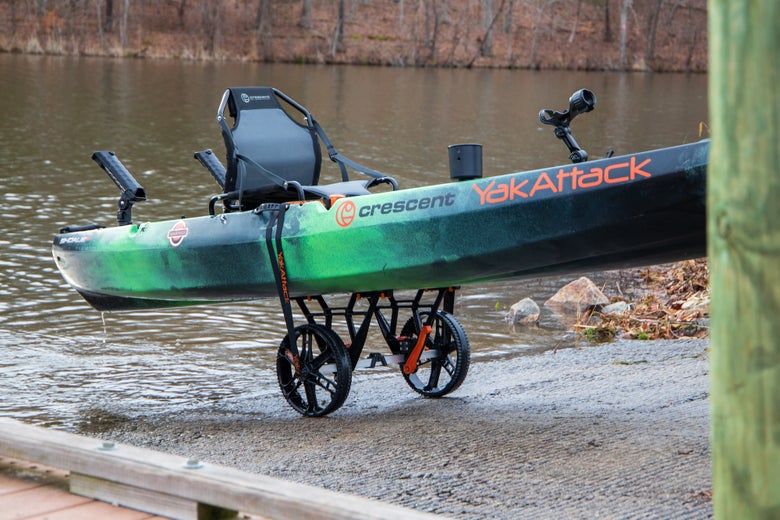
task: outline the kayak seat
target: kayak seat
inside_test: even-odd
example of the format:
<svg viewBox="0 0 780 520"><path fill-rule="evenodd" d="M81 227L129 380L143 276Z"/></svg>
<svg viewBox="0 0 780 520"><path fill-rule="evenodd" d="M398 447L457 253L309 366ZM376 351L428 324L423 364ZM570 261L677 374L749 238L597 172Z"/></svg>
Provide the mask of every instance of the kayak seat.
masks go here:
<svg viewBox="0 0 780 520"><path fill-rule="evenodd" d="M194 155L211 173L223 189L223 193L215 198L223 202L227 211L251 210L264 203L312 200L321 200L328 206L332 195L353 196L369 194L373 186L386 183L397 189L397 183L394 179L350 160L336 151L319 124L305 108L275 88L267 87L228 88L223 95L216 117L226 146L226 168L208 149ZM322 164L321 142L325 146L329 158L340 166L342 182L320 185L319 181ZM363 180L349 180L347 167L370 177ZM225 108L232 121L232 126L226 121ZM212 199L211 210L216 201Z"/></svg>

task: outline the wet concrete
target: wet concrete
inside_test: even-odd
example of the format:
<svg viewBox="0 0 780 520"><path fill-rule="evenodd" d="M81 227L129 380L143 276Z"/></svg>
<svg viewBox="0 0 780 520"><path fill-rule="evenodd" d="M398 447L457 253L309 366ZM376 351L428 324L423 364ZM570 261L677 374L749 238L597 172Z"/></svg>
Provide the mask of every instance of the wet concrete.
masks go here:
<svg viewBox="0 0 780 520"><path fill-rule="evenodd" d="M461 388L445 399L423 399L412 392L396 372L355 372L351 394L343 408L325 419L304 419L294 413L274 388L228 411L218 403L172 416L151 415L102 425L95 433L119 441L350 493L456 518L706 518L712 515L710 467L707 342L700 340L624 341L474 364Z"/></svg>

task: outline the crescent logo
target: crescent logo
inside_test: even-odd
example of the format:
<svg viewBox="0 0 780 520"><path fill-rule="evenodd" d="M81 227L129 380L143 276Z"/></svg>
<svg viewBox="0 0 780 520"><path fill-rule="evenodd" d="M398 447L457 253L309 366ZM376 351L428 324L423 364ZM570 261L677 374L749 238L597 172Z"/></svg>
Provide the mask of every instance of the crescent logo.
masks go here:
<svg viewBox="0 0 780 520"><path fill-rule="evenodd" d="M172 247L178 247L184 240L187 236L189 231L187 223L184 221L179 221L169 230L167 234L167 238Z"/></svg>
<svg viewBox="0 0 780 520"><path fill-rule="evenodd" d="M345 200L337 209L335 215L336 221L338 225L342 227L346 227L350 225L354 220L356 215L356 207L354 203L350 200Z"/></svg>

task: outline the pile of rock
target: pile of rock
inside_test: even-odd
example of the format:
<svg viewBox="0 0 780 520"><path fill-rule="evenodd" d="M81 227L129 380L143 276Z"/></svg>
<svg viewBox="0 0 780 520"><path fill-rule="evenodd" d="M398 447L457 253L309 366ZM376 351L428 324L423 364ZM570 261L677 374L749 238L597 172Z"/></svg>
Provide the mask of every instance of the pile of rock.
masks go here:
<svg viewBox="0 0 780 520"><path fill-rule="evenodd" d="M668 339L680 337L707 337L709 324L709 292L707 288L706 259L674 264L665 268L656 268L652 274L645 274L648 283L660 288L657 292L665 291L665 301L658 295L647 296L636 302L629 302L619 298L612 302L588 277L582 277L566 285L542 305L564 319L575 330L582 331L588 338L605 340L616 337L632 339ZM511 306L505 317L505 321L514 325L538 324L541 313L539 305L530 298L524 298Z"/></svg>
<svg viewBox="0 0 780 520"><path fill-rule="evenodd" d="M618 302L610 305L610 301L598 287L588 277L582 277L562 287L553 297L544 302L544 306L550 307L565 314L574 313L581 315L594 309L614 308L607 312L616 312L621 308L628 308L628 304L624 302ZM541 312L540 307L530 298L524 298L511 306L505 317L506 322L516 324L533 324L538 323Z"/></svg>

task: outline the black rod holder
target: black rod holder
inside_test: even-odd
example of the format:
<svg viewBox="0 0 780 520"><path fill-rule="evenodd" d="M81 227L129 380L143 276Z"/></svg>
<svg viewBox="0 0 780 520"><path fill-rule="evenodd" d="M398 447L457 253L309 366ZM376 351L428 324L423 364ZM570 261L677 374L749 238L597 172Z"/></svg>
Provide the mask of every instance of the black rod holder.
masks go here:
<svg viewBox="0 0 780 520"><path fill-rule="evenodd" d="M573 93L569 100L569 108L564 111L555 111L548 109L544 109L539 112L539 119L544 124L555 126L554 132L555 136L563 141L570 153L569 158L574 164L588 160L588 153L580 147L571 133L570 125L572 120L579 114L590 112L595 108L596 98L595 94L591 91L586 89L581 89Z"/></svg>
<svg viewBox="0 0 780 520"><path fill-rule="evenodd" d="M93 153L92 158L107 174L120 190L120 198L118 202L117 222L120 226L127 225L132 223L132 206L137 201L142 201L146 200L146 194L144 189L121 162L113 151L98 151Z"/></svg>

